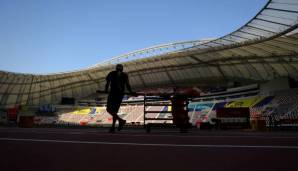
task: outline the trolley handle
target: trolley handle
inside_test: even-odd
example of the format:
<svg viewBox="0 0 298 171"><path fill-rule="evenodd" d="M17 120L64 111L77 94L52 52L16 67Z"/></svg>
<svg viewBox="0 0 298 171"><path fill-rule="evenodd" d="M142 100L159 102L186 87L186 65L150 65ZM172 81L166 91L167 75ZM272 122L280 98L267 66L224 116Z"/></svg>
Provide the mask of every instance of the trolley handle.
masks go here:
<svg viewBox="0 0 298 171"><path fill-rule="evenodd" d="M142 95L144 94L134 92L130 93L126 93L126 92L123 94L130 96L137 96ZM96 93L101 94L109 94L110 92L109 91L97 90Z"/></svg>

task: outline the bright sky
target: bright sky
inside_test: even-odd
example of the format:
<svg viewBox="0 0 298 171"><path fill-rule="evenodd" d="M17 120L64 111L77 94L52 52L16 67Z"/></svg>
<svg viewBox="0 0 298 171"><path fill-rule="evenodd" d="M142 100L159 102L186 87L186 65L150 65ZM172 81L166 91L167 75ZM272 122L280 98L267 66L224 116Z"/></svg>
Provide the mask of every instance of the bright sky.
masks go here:
<svg viewBox="0 0 298 171"><path fill-rule="evenodd" d="M0 0L0 70L27 73L51 73L75 70L93 65L107 59L135 50L155 45L179 41L194 40L208 38L215 38L226 35L243 25L248 21L266 4L267 0Z"/></svg>

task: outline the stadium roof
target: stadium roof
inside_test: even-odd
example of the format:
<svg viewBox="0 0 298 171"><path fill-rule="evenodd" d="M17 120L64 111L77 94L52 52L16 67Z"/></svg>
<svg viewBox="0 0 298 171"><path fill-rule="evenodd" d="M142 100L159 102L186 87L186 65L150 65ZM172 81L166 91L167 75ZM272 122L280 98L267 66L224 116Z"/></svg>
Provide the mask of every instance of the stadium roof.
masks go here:
<svg viewBox="0 0 298 171"><path fill-rule="evenodd" d="M151 47L115 57L110 60L102 62L88 68L71 72L59 73L44 75L38 75L0 71L0 106L17 105L15 104L35 105L49 103L59 103L62 97L71 97L82 98L93 94L96 90L104 87L106 74L114 69L115 63L122 63L130 77L131 86L135 89L139 89L163 86L192 85L205 85L225 83L232 81L251 83L262 82L276 78L288 76L298 80L298 0L269 0L262 10L248 22L237 30L227 35L220 38L203 40L173 43Z"/></svg>

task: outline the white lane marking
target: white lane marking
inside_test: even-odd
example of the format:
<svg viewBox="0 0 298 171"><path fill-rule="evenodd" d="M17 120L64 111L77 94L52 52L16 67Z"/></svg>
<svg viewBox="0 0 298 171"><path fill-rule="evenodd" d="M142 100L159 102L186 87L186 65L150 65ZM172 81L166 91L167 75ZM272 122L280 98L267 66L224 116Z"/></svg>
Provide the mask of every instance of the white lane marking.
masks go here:
<svg viewBox="0 0 298 171"><path fill-rule="evenodd" d="M226 144L220 145L198 144L170 144L150 143L136 143L122 142L118 142L98 141L78 141L64 140L36 139L28 139L10 138L0 138L0 141L17 141L34 142L38 142L57 143L62 143L81 144L88 144L107 145L116 145L135 146L148 146L167 147L188 147L207 148L255 148L274 149L298 149L298 146L277 146L249 145L224 145Z"/></svg>
<svg viewBox="0 0 298 171"><path fill-rule="evenodd" d="M250 135L242 135L246 133L245 132L241 133L231 133L231 135L193 135L194 132L187 133L184 135L178 135L176 134L181 134L177 131L173 131L171 132L167 131L159 130L157 132L162 134L150 133L145 133L145 129L144 132L139 130L125 130L122 132L111 134L106 131L98 130L100 131L90 130L83 131L71 130L68 131L64 130L61 131L57 129L53 130L45 130L41 129L35 130L37 129L26 130L19 128L16 130L11 130L3 128L0 128L0 133L24 133L45 134L74 134L72 135L79 134L77 135L89 134L101 136L106 136L104 135L113 136L122 136L143 137L147 137L145 136L154 137L162 137L193 138L249 138L270 139L298 139L298 136L271 136L270 134ZM209 133L207 132L202 132L205 133ZM1 131L4 130L6 131ZM172 134L174 133L175 135ZM268 135L270 136L265 136Z"/></svg>

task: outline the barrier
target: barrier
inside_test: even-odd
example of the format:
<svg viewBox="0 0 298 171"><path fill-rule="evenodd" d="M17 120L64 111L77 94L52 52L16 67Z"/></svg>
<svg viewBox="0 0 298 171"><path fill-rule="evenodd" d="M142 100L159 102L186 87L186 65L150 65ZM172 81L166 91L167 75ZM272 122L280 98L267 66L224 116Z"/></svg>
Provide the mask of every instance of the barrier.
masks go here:
<svg viewBox="0 0 298 171"><path fill-rule="evenodd" d="M218 108L217 111L216 116L217 114L217 119L219 120L220 128L250 128L250 112L249 108Z"/></svg>
<svg viewBox="0 0 298 171"><path fill-rule="evenodd" d="M267 130L266 123L266 121L264 120L262 120L258 118L254 118L250 121L251 129L253 130L257 130L255 131L262 130Z"/></svg>
<svg viewBox="0 0 298 171"><path fill-rule="evenodd" d="M20 116L18 125L19 127L28 128L32 128L34 124L34 116Z"/></svg>

